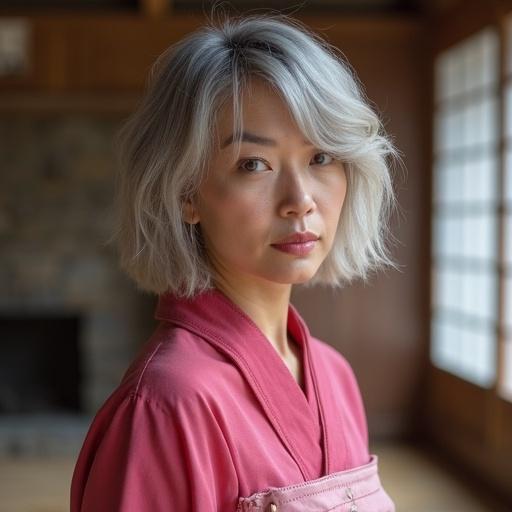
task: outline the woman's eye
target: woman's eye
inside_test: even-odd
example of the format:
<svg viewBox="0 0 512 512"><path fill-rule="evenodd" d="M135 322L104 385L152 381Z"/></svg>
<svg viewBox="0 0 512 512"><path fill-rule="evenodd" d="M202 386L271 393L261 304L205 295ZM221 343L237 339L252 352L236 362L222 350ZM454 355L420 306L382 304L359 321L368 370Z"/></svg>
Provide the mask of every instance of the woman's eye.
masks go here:
<svg viewBox="0 0 512 512"><path fill-rule="evenodd" d="M240 162L238 166L238 169L245 171L249 173L257 173L265 170L265 167L271 167L268 163L261 159L252 158L250 159L246 159ZM314 165L327 165L331 163L336 159L332 156L327 153L320 152L315 155L311 164Z"/></svg>
<svg viewBox="0 0 512 512"><path fill-rule="evenodd" d="M327 164L332 163L333 160L334 162L334 158L330 155L326 153L317 153L314 157L314 164L325 164L325 160L327 157ZM319 155L322 157L320 163L317 159L317 158ZM329 160L330 158L330 162Z"/></svg>
<svg viewBox="0 0 512 512"><path fill-rule="evenodd" d="M258 171L264 170L263 166L268 165L263 160L255 159L247 159L243 161L239 165L238 169L244 170L250 173L254 173ZM261 164L260 168L257 164Z"/></svg>

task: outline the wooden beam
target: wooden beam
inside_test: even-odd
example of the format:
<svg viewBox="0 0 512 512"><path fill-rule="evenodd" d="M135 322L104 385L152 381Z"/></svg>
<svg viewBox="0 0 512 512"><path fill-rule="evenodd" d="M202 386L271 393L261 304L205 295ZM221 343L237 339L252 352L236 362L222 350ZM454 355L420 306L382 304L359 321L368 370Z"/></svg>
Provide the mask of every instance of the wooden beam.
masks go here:
<svg viewBox="0 0 512 512"><path fill-rule="evenodd" d="M171 12L172 0L139 0L139 4L141 12L146 16L156 18L165 16Z"/></svg>

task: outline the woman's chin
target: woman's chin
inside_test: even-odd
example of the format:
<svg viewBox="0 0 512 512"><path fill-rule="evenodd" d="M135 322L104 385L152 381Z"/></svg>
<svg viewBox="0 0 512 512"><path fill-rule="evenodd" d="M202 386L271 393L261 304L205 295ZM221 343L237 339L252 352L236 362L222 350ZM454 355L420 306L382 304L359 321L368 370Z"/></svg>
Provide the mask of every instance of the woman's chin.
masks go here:
<svg viewBox="0 0 512 512"><path fill-rule="evenodd" d="M281 274L280 276L274 276L273 281L278 282L284 284L303 284L309 281L313 278L316 273L317 268L313 271L311 270L299 272L292 272L286 276Z"/></svg>

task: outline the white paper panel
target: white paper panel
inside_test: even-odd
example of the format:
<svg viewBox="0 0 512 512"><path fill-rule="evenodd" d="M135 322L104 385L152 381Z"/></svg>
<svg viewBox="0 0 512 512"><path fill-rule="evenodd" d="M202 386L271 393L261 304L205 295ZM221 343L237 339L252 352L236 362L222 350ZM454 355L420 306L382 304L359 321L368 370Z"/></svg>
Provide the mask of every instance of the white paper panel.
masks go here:
<svg viewBox="0 0 512 512"><path fill-rule="evenodd" d="M482 149L491 147L495 149L498 139L498 104L496 98L489 93L484 96L479 95L474 97L470 97L466 102L459 102L452 105L448 103L441 106L435 113L434 132L434 153L438 154L449 151L459 152L463 148L471 148L478 147Z"/></svg>
<svg viewBox="0 0 512 512"><path fill-rule="evenodd" d="M448 48L437 56L435 63L435 98L439 101L448 100L457 95L463 95L479 89L492 88L498 83L498 42L498 35L494 27L486 27L458 44Z"/></svg>
<svg viewBox="0 0 512 512"><path fill-rule="evenodd" d="M448 143L449 117L449 113L448 109L442 108L435 112L434 117L434 135L433 140L434 146L433 150L435 155L443 153L446 149Z"/></svg>
<svg viewBox="0 0 512 512"><path fill-rule="evenodd" d="M433 251L435 255L492 261L496 261L498 256L496 241L497 218L493 212L484 212L480 214L463 215L459 214L439 213L434 219L433 240Z"/></svg>
<svg viewBox="0 0 512 512"><path fill-rule="evenodd" d="M493 211L478 215L468 215L463 218L463 245L462 254L466 257L488 260L498 260L498 255L496 239L497 218Z"/></svg>
<svg viewBox="0 0 512 512"><path fill-rule="evenodd" d="M432 363L436 366L452 373L466 380L484 387L491 387L494 383L496 376L496 340L492 329L474 329L467 325L458 325L444 318L436 317L433 322L431 350L430 355Z"/></svg>
<svg viewBox="0 0 512 512"><path fill-rule="evenodd" d="M509 146L508 150L506 154L505 173L505 185L504 195L505 199L509 204L509 208L512 209L512 146Z"/></svg>
<svg viewBox="0 0 512 512"><path fill-rule="evenodd" d="M463 94L476 89L491 87L498 82L498 35L494 27L487 27L457 44L447 49L438 56L435 63L435 97L439 100L448 99L455 95Z"/></svg>
<svg viewBox="0 0 512 512"><path fill-rule="evenodd" d="M508 266L512 271L512 210L509 209L507 215L505 215L505 232L504 236L505 254L505 261Z"/></svg>
<svg viewBox="0 0 512 512"><path fill-rule="evenodd" d="M484 153L479 158L471 159L465 162L463 176L463 200L468 203L472 203L492 205L496 204L498 199L498 191L497 184L498 170L496 157L491 157Z"/></svg>
<svg viewBox="0 0 512 512"><path fill-rule="evenodd" d="M499 140L497 86L499 77L498 58L498 35L495 27L488 27L438 55L435 64L435 89L436 111L434 115L434 150L435 156L433 200L434 204L433 231L433 251L438 265L432 271L433 308L431 357L434 364L463 378L483 386L491 386L495 378L496 353L497 283L493 264L497 261L497 203L501 193L497 184L498 170L497 150ZM508 118L512 137L512 90L511 86ZM512 183L506 181L506 195L512 198ZM485 269L470 264L487 261L490 265ZM462 264L453 268L449 266L459 259ZM512 147L509 165L512 170ZM512 263L512 240L509 245Z"/></svg>
<svg viewBox="0 0 512 512"><path fill-rule="evenodd" d="M493 27L489 27L479 32L476 37L480 37L480 43L483 54L483 67L482 72L480 75L482 78L483 86L492 88L497 85L499 78L499 68L498 64L499 60L499 42L497 30Z"/></svg>
<svg viewBox="0 0 512 512"><path fill-rule="evenodd" d="M431 357L433 364L443 369L450 370L456 367L456 363L461 350L461 331L455 327L440 320L434 322L432 330Z"/></svg>
<svg viewBox="0 0 512 512"><path fill-rule="evenodd" d="M472 381L484 387L491 387L494 383L496 376L496 342L494 333L490 329L483 331L467 331L467 336L468 342L465 353L469 358L468 363L464 366L468 373L468 378Z"/></svg>
<svg viewBox="0 0 512 512"><path fill-rule="evenodd" d="M485 151L472 158L463 159L438 157L434 166L433 187L433 203L446 205L455 204L462 204L480 206L495 207L500 193L497 182L498 176L498 165L496 156L490 156L490 152Z"/></svg>
<svg viewBox="0 0 512 512"><path fill-rule="evenodd" d="M507 277L505 280L505 300L504 315L505 325L508 331L510 336L512 337L512 269L509 270Z"/></svg>
<svg viewBox="0 0 512 512"><path fill-rule="evenodd" d="M505 44L506 46L505 51L507 59L505 65L507 74L512 73L512 15L508 15L505 27L505 35L506 39Z"/></svg>
<svg viewBox="0 0 512 512"><path fill-rule="evenodd" d="M439 161L434 174L434 202L439 203L447 204L458 203L464 199L464 189L462 185L464 177L464 169L463 164L452 158L450 161Z"/></svg>
<svg viewBox="0 0 512 512"><path fill-rule="evenodd" d="M497 105L498 107L497 98L493 95L489 94L476 104L478 111L478 118L480 122L480 136L477 141L480 144L495 146L498 140L498 115Z"/></svg>
<svg viewBox="0 0 512 512"><path fill-rule="evenodd" d="M505 89L505 93L504 102L505 102L504 109L505 107L504 115L505 129L505 133L507 137L512 137L512 82L507 82Z"/></svg>
<svg viewBox="0 0 512 512"><path fill-rule="evenodd" d="M446 266L440 267L433 271L433 304L436 308L463 314L470 318L477 318L491 322L497 319L497 308L496 304L497 287L496 278L492 270L484 271L474 271Z"/></svg>
<svg viewBox="0 0 512 512"><path fill-rule="evenodd" d="M466 51L466 62L467 76L466 81L468 90L477 89L484 84L484 71L485 67L484 62L484 49L482 43L482 39L478 37L474 39L474 37L464 42Z"/></svg>
<svg viewBox="0 0 512 512"><path fill-rule="evenodd" d="M469 316L487 319L496 321L497 316L497 308L496 304L497 294L497 284L494 272L466 272L462 273L462 293L461 308L463 312Z"/></svg>
<svg viewBox="0 0 512 512"><path fill-rule="evenodd" d="M471 147L481 143L483 138L481 126L482 120L482 109L480 103L472 101L465 104L465 113L466 111L465 119L466 123L465 130L465 139L466 145Z"/></svg>
<svg viewBox="0 0 512 512"><path fill-rule="evenodd" d="M442 52L436 59L434 67L435 79L435 94L437 100L443 100L448 98L453 95L453 91L454 87L453 84L452 63L451 65L452 58L450 52Z"/></svg>
<svg viewBox="0 0 512 512"><path fill-rule="evenodd" d="M442 256L461 256L461 248L463 245L463 228L462 217L444 216L438 215L435 217L434 230L434 254Z"/></svg>
<svg viewBox="0 0 512 512"><path fill-rule="evenodd" d="M436 292L433 298L434 304L436 308L440 308L457 311L459 309L462 302L463 290L463 282L461 274L446 268L441 267L434 271L435 287Z"/></svg>

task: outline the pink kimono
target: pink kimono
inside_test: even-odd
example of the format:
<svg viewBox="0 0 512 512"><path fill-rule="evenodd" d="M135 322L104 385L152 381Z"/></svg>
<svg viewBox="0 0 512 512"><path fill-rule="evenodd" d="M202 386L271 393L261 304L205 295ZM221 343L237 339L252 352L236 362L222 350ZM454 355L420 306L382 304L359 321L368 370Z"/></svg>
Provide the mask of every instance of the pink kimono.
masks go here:
<svg viewBox="0 0 512 512"><path fill-rule="evenodd" d="M288 313L288 332L301 348L303 358L304 392L272 345L250 318L219 290L212 290L187 301L168 294L160 296L155 315L160 323L124 376L121 382L95 416L77 460L71 486L71 512L148 512L309 511L394 512L395 506L380 484L377 467L377 456L369 453L365 410L353 371L344 357L329 345L311 336L304 321L291 304Z"/></svg>

